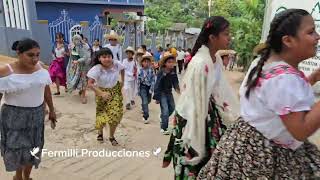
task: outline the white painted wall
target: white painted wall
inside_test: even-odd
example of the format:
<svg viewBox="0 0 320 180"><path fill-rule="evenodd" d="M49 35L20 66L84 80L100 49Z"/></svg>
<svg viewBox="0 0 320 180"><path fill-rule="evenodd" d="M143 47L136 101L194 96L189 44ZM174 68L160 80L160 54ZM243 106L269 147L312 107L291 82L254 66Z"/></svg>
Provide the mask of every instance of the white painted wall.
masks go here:
<svg viewBox="0 0 320 180"><path fill-rule="evenodd" d="M30 26L28 18L27 3L28 3L27 0L2 0L3 2L3 6L5 19L5 23L6 27L15 28L19 29L30 30Z"/></svg>

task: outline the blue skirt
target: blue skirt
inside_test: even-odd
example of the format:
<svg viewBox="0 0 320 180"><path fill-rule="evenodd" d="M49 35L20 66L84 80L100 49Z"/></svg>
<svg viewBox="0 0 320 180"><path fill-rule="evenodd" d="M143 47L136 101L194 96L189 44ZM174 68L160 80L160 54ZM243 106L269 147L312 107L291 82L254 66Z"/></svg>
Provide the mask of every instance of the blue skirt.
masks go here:
<svg viewBox="0 0 320 180"><path fill-rule="evenodd" d="M45 106L43 105L36 107L20 107L8 105L4 104L1 109L0 120L1 144L1 155L3 158L6 170L7 171L15 171L21 168L26 165L33 165L36 169L40 163L41 159L41 154L44 143L44 132Z"/></svg>

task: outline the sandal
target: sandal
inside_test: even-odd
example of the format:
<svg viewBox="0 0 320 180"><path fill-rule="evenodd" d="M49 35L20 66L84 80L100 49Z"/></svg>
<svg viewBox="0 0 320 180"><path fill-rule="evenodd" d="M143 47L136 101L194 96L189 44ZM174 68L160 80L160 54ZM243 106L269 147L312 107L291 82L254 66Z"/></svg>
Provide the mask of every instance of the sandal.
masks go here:
<svg viewBox="0 0 320 180"><path fill-rule="evenodd" d="M82 104L87 104L87 98L82 98L81 102L82 100Z"/></svg>
<svg viewBox="0 0 320 180"><path fill-rule="evenodd" d="M16 176L13 176L13 180L17 180ZM32 178L28 178L27 180L32 180ZM24 179L26 178L21 178Z"/></svg>
<svg viewBox="0 0 320 180"><path fill-rule="evenodd" d="M112 146L116 146L120 144L115 140L117 139L114 138L109 138L110 143L111 141Z"/></svg>
<svg viewBox="0 0 320 180"><path fill-rule="evenodd" d="M101 134L100 133L97 137L97 141L102 142L103 140L103 135Z"/></svg>

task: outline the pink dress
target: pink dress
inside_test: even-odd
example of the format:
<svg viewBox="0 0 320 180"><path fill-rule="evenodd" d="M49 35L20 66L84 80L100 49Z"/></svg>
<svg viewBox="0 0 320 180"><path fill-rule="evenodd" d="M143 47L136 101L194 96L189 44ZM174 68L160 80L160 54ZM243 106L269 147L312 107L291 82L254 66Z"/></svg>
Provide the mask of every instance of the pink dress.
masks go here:
<svg viewBox="0 0 320 180"><path fill-rule="evenodd" d="M57 46L54 50L55 58L52 62L49 68L49 70L50 76L52 81L55 82L58 77L61 86L66 86L66 72L64 66L65 57L64 56L65 48L63 47L59 48Z"/></svg>

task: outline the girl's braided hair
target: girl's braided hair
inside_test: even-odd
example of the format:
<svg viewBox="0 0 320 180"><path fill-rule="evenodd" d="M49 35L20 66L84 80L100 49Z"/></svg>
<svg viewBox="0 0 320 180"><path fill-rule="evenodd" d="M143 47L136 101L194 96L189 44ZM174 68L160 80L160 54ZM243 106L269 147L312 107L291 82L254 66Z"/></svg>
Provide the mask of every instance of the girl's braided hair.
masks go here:
<svg viewBox="0 0 320 180"><path fill-rule="evenodd" d="M263 68L264 64L270 56L271 52L280 53L283 48L282 37L287 35L292 36L296 36L301 23L303 17L310 15L307 11L300 9L289 9L279 13L275 16L271 23L270 28L269 34L265 43L265 47L258 52L261 57L256 67L253 68L250 72L246 83L247 89L245 96L249 99L250 92L257 84Z"/></svg>

